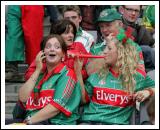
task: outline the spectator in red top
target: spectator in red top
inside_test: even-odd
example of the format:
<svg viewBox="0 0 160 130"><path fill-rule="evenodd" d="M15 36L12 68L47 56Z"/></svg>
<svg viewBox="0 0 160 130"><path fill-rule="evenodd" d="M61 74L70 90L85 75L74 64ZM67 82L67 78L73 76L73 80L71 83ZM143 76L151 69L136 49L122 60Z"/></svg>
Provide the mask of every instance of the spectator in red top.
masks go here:
<svg viewBox="0 0 160 130"><path fill-rule="evenodd" d="M76 27L74 23L69 20L61 20L56 23L57 24L52 24L50 32L50 34L57 34L61 35L67 45L67 54L72 53L77 53L88 54L88 53L84 47L82 43L78 42L74 42L74 40L76 33ZM25 78L26 80L31 76L35 69L36 68L35 61L33 61L31 65L29 67L25 74ZM66 56L64 60L64 62L69 68L74 69L74 60L76 59L72 58L68 57L70 56ZM88 59L86 57L83 61L83 67L81 72L82 72L83 79L86 79L88 76L86 71L85 66L87 63ZM44 62L43 66L43 70L44 70L46 66Z"/></svg>
<svg viewBox="0 0 160 130"><path fill-rule="evenodd" d="M32 62L36 57L36 56L40 50L40 45L41 41L43 38L43 26L44 10L44 6L42 5L21 5L21 7L22 19L21 17L22 26L24 34L25 49L26 57L26 62L29 66Z"/></svg>

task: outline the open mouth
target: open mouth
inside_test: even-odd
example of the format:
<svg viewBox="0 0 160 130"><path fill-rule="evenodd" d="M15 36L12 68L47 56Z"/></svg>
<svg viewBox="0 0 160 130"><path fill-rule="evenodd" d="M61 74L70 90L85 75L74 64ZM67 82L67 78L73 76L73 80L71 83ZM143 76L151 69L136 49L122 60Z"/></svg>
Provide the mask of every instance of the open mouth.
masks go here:
<svg viewBox="0 0 160 130"><path fill-rule="evenodd" d="M73 39L68 39L69 42L73 42Z"/></svg>
<svg viewBox="0 0 160 130"><path fill-rule="evenodd" d="M55 57L57 55L53 54L49 54L50 57Z"/></svg>

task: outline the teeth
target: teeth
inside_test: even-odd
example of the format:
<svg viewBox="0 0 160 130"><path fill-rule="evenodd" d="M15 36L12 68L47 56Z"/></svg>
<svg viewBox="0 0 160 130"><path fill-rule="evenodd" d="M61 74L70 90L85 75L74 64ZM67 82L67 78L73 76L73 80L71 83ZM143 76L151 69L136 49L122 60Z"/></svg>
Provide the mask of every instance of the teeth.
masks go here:
<svg viewBox="0 0 160 130"><path fill-rule="evenodd" d="M55 56L55 54L51 54L48 56Z"/></svg>

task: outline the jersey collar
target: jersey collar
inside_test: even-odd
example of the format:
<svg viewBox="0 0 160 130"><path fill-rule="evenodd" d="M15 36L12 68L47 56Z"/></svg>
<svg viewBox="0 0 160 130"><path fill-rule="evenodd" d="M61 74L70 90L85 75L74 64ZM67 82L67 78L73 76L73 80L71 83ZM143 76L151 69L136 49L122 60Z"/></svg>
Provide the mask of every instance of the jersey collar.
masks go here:
<svg viewBox="0 0 160 130"><path fill-rule="evenodd" d="M110 73L111 72L114 77L118 78L119 74L120 73L115 72L111 66L109 69Z"/></svg>

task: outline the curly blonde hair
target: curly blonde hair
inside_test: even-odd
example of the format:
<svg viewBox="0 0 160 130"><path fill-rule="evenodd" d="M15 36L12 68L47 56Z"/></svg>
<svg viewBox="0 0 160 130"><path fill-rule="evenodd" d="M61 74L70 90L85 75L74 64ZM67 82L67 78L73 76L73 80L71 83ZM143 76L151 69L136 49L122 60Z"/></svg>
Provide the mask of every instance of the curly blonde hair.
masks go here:
<svg viewBox="0 0 160 130"><path fill-rule="evenodd" d="M131 45L127 40L126 43L123 43L119 41L115 38L113 38L115 44L116 44L118 56L117 61L115 65L115 66L119 68L119 77L117 77L122 79L122 86L124 86L124 90L129 93L133 93L134 92L134 88L136 83L134 77L135 73L136 75L136 70L138 66L138 54L136 49L135 46ZM99 76L102 78L106 78L107 74L108 76L110 66L106 64L105 65L104 59L95 59L90 62L90 67L87 67L93 70L94 72L98 72Z"/></svg>
<svg viewBox="0 0 160 130"><path fill-rule="evenodd" d="M116 66L119 67L119 73L121 76L122 80L122 84L129 93L133 93L135 88L134 88L136 83L134 77L135 73L136 75L136 70L138 66L138 54L136 49L135 46L134 46L127 42L126 43L118 42L120 43L116 44L118 53L118 57L117 61Z"/></svg>

